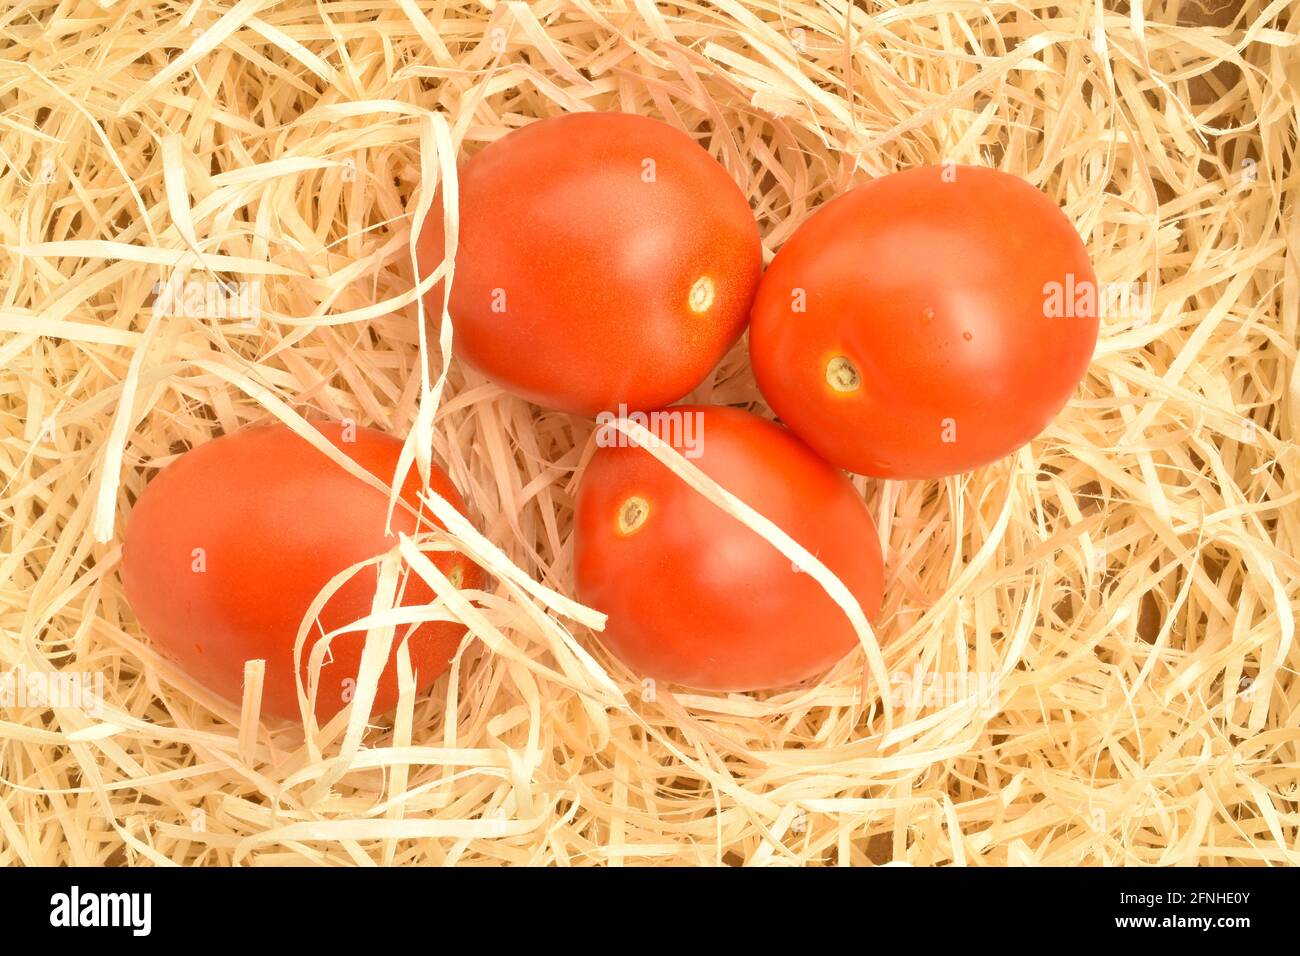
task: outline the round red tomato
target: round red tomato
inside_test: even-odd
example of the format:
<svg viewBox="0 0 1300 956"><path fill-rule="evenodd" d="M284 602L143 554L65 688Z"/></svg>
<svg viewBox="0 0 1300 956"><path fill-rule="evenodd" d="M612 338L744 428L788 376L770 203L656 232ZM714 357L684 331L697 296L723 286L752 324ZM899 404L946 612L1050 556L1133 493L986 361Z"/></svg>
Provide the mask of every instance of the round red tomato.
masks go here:
<svg viewBox="0 0 1300 956"><path fill-rule="evenodd" d="M411 534L441 526L432 518L395 508L391 535L385 534L387 496L347 473L289 429L280 424L241 430L195 447L172 462L147 485L128 518L121 570L127 598L148 637L195 679L231 701L241 700L245 660L266 660L262 711L289 720L299 716L294 669L294 645L300 622L323 587L339 572L393 548L398 532ZM321 721L332 717L352 697L365 633L336 635L321 669L316 712ZM323 423L316 426L328 440L378 479L392 482L402 442L374 430ZM305 687L312 644L323 634L369 615L375 595L378 571L372 566L352 576L324 607L305 644L302 672ZM421 691L447 669L466 628L450 621L421 623L408 638L411 659ZM472 589L481 586L482 570L460 553L429 551L429 558L457 585ZM392 655L381 677L373 712L389 711L397 701L396 649L411 628L398 626ZM402 605L431 604L434 593L413 573L400 590ZM435 470L430 487L463 512L465 506L448 478ZM402 498L418 512L419 479L412 473L403 489Z"/></svg>
<svg viewBox="0 0 1300 956"><path fill-rule="evenodd" d="M464 165L459 174L459 241L450 299L456 354L504 387L543 406L582 414L656 408L680 398L700 383L743 332L761 268L760 234L744 196L722 167L687 135L660 121L623 113L577 113L536 121L487 146ZM421 276L430 274L443 259L445 247L440 206L435 202L417 244ZM425 296L425 315L436 322L443 309L442 287L438 284Z"/></svg>
<svg viewBox="0 0 1300 956"><path fill-rule="evenodd" d="M882 177L830 201L795 232L771 263L755 300L750 336L751 361L760 389L779 418L831 462L852 471L886 478L930 478L963 472L1006 456L1039 434L1066 403L1088 368L1098 333L1097 284L1084 246L1069 220L1049 198L1020 179L994 170L970 167L928 167Z"/></svg>
<svg viewBox="0 0 1300 956"><path fill-rule="evenodd" d="M575 554L577 594L584 603L609 615L601 640L626 664L641 675L703 689L727 691L781 687L820 674L853 649L858 642L847 616L817 582L759 535L700 495L642 448L624 444L598 448L580 481L576 510ZM864 503L844 474L823 461L786 429L741 410L723 407L677 406L652 415L649 430L689 457L703 472L788 533L842 580L871 619L878 613L882 595L882 557L877 531Z"/></svg>

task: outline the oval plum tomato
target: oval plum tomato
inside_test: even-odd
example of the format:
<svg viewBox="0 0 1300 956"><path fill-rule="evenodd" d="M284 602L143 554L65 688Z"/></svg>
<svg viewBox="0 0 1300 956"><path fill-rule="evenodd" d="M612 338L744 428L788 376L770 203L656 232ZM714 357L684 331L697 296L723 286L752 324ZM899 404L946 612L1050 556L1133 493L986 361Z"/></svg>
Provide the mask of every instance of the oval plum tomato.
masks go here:
<svg viewBox="0 0 1300 956"><path fill-rule="evenodd" d="M832 463L857 473L889 478L928 478L960 473L1004 457L1038 435L1066 403L1088 368L1098 333L1095 277L1082 241L1065 215L1048 197L1016 177L992 169L952 166L920 168L879 178L828 202L793 234L771 263L756 298L750 335L751 361L760 389L777 416Z"/></svg>
<svg viewBox="0 0 1300 956"><path fill-rule="evenodd" d="M575 556L577 593L581 601L609 615L602 642L632 669L645 676L707 690L740 691L785 686L823 672L857 646L857 638L847 616L811 575L803 572L769 542L702 496L644 449L621 442L597 449L580 481L576 509ZM724 407L676 406L650 416L649 430L690 458L706 474L786 532L841 579L870 619L878 615L882 594L882 557L876 529L863 500L844 474L822 460L786 429L742 410Z"/></svg>
<svg viewBox="0 0 1300 956"><path fill-rule="evenodd" d="M725 170L687 135L660 121L623 113L579 113L538 120L490 144L466 163L459 173L459 241L450 299L456 353L502 386L542 406L582 414L656 408L681 398L703 380L743 332L761 269L760 235L747 201ZM441 206L435 202L416 245L421 276L428 276L444 258ZM443 309L440 283L425 295L425 316L436 322Z"/></svg>
<svg viewBox="0 0 1300 956"><path fill-rule="evenodd" d="M320 591L339 572L393 548L398 531L409 534L441 527L418 502L419 480L412 472L401 496L417 513L395 507L391 535L385 535L387 496L350 475L284 425L246 428L197 446L172 462L146 486L128 520L123 549L122 574L126 595L146 634L197 681L233 702L241 699L245 660L266 660L262 710L270 716L294 720L299 714L294 669L294 646L300 623ZM366 634L358 632L334 636L322 667L315 714L328 720L350 699ZM355 574L328 600L306 640L302 673L305 688L311 647L320 636L369 615L379 575L372 565ZM393 480L402 442L375 430L323 423L316 426L331 443L384 482ZM448 666L466 629L456 622L421 623L410 635L408 647L420 690L425 690ZM483 572L465 556L448 551L428 551L428 556L458 587L479 588ZM373 712L389 711L397 701L396 648L411 628L397 627L392 655L379 683ZM431 604L435 594L412 573L399 590L402 605ZM429 486L463 512L465 507L448 477L434 470Z"/></svg>

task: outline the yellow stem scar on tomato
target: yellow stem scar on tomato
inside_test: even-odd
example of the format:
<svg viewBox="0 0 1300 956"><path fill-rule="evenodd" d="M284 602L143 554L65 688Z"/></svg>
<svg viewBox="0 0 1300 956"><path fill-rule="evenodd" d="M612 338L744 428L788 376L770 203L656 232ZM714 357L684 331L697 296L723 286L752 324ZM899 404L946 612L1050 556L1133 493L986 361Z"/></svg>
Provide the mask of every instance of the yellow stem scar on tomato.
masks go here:
<svg viewBox="0 0 1300 956"><path fill-rule="evenodd" d="M463 568L459 565L453 567L447 576L452 586L458 589L462 587L464 576Z"/></svg>
<svg viewBox="0 0 1300 956"><path fill-rule="evenodd" d="M649 510L649 504L643 497L633 496L623 502L618 514L617 526L620 534L627 535L632 534L644 524L648 516Z"/></svg>
<svg viewBox="0 0 1300 956"><path fill-rule="evenodd" d="M689 295L689 304L692 311L696 313L703 313L709 310L713 304L715 297L715 286L713 280L707 276L701 276L692 286Z"/></svg>
<svg viewBox="0 0 1300 956"><path fill-rule="evenodd" d="M855 365L848 358L841 356L836 356L829 361L826 367L826 381L835 391L847 393L859 390L861 383L861 377Z"/></svg>

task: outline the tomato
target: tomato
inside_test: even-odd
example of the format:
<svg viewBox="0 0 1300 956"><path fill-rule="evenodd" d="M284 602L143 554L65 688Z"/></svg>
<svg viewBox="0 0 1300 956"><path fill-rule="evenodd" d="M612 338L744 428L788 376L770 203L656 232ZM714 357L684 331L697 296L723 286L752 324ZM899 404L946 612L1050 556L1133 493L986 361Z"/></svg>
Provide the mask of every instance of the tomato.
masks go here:
<svg viewBox="0 0 1300 956"><path fill-rule="evenodd" d="M294 645L300 622L324 585L351 565L387 552L397 543L396 534L431 530L438 523L399 507L393 510L392 535L385 535L387 496L344 471L288 428L280 424L241 430L195 447L172 462L145 487L128 520L123 548L122 575L127 598L149 638L201 684L234 702L241 699L245 660L266 660L262 708L269 716L290 719L299 717L294 670ZM330 718L352 697L365 633L336 635L321 669L316 714L321 721ZM393 480L402 442L375 430L323 423L316 426L331 443L385 483ZM356 574L326 603L305 644L302 673L305 688L310 648L321 635L369 615L379 574L373 565ZM454 622L430 622L419 625L409 637L410 658L422 691L447 669L466 628ZM455 584L479 588L483 572L459 552L429 551L428 556ZM374 713L390 710L397 701L396 649L411 628L397 627L392 655L379 683ZM412 573L399 591L402 605L431 604L435 594ZM435 470L429 486L463 512L465 506L448 478ZM420 480L412 472L402 490L402 498L419 512Z"/></svg>
<svg viewBox="0 0 1300 956"><path fill-rule="evenodd" d="M576 508L575 555L577 593L581 601L609 615L602 639L613 653L643 676L709 690L736 691L786 686L823 672L857 646L857 637L845 613L812 577L755 532L696 492L643 448L606 442L594 455L580 480ZM786 429L744 411L725 407L677 406L652 415L648 429L689 457L707 475L784 530L839 577L871 618L878 613L882 595L882 557L876 529L864 502L845 475L822 460Z"/></svg>
<svg viewBox="0 0 1300 956"><path fill-rule="evenodd" d="M1069 220L1049 198L1018 178L990 169L952 166L913 169L876 179L827 203L792 235L769 266L755 301L750 336L751 360L759 388L779 418L832 463L858 473L889 478L930 478L963 472L1006 456L1038 435L1063 407L1086 372L1097 338L1096 280L1083 244Z"/></svg>
<svg viewBox="0 0 1300 956"><path fill-rule="evenodd" d="M536 121L487 146L465 164L459 175L459 242L450 300L455 353L502 386L540 405L579 414L655 408L681 398L703 380L743 332L762 265L758 229L745 197L722 167L687 135L660 121L623 113L577 113ZM429 275L444 258L441 207L436 201L416 244L421 275ZM436 322L442 313L443 297L440 283L424 296L426 316Z"/></svg>

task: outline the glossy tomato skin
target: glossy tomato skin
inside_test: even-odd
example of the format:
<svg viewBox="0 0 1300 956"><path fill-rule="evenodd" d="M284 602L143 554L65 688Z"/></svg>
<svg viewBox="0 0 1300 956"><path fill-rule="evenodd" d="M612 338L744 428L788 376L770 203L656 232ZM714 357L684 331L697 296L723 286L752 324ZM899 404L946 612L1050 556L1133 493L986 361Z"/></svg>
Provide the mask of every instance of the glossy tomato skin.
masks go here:
<svg viewBox="0 0 1300 956"><path fill-rule="evenodd" d="M459 241L450 301L456 354L504 387L540 405L579 414L656 408L678 399L698 385L744 331L761 268L760 234L745 197L723 168L686 134L658 120L622 113L576 113L536 121L487 146L465 164L459 174ZM436 202L416 243L421 276L430 274L443 259L445 247L440 200ZM443 293L440 283L424 296L426 317L441 317Z"/></svg>
<svg viewBox="0 0 1300 956"><path fill-rule="evenodd" d="M700 495L640 447L602 447L596 451L580 481L576 510L575 559L578 599L609 616L600 640L630 668L644 676L706 690L745 691L786 686L824 672L858 644L847 617L810 574L800 571L767 541ZM843 473L824 462L786 429L742 410L724 407L677 406L665 411L675 416L695 416L693 433L662 418L649 429L679 450L697 447L702 453L693 461L703 472L780 527L836 574L856 597L869 619L878 615L882 594L882 558L877 532L865 504ZM630 499L643 501L644 518L636 525L642 506L632 508L632 521L620 522Z"/></svg>
<svg viewBox="0 0 1300 956"><path fill-rule="evenodd" d="M293 662L297 627L321 589L340 571L393 548L397 532L425 531L441 526L426 513L423 519L400 507L393 511L393 537L385 534L387 495L355 479L284 425L247 428L197 446L168 465L145 488L128 519L123 549L122 574L127 598L148 637L197 681L233 702L241 700L245 660L266 660L262 710L265 715L291 720L299 717ZM352 695L365 634L352 633L335 636L321 671L316 714L322 722L337 713ZM385 483L393 481L402 442L378 431L324 422L316 426L330 442ZM311 648L320 635L370 614L378 572L373 566L354 575L326 604L304 647L303 687ZM421 624L410 636L409 648L420 691L448 668L466 628L450 621ZM440 569L467 589L481 587L482 571L466 557L453 552L426 552ZM397 627L392 657L381 677L373 712L389 711L397 701L396 649L410 628ZM431 603L434 593L413 573L399 589L403 606ZM465 506L448 478L434 469L430 487L463 512ZM412 473L402 490L403 499L419 512L419 479Z"/></svg>
<svg viewBox="0 0 1300 956"><path fill-rule="evenodd" d="M793 234L769 266L755 301L750 336L751 362L761 391L778 417L831 462L854 472L886 478L931 478L964 472L1006 456L1038 435L1065 405L1087 370L1098 335L1097 312L1069 293L1097 283L1083 243L1065 215L1048 197L1014 176L982 167L928 167L892 174L861 186L827 203ZM1050 284L1058 282L1070 304L1053 316ZM845 358L853 367L831 367Z"/></svg>

